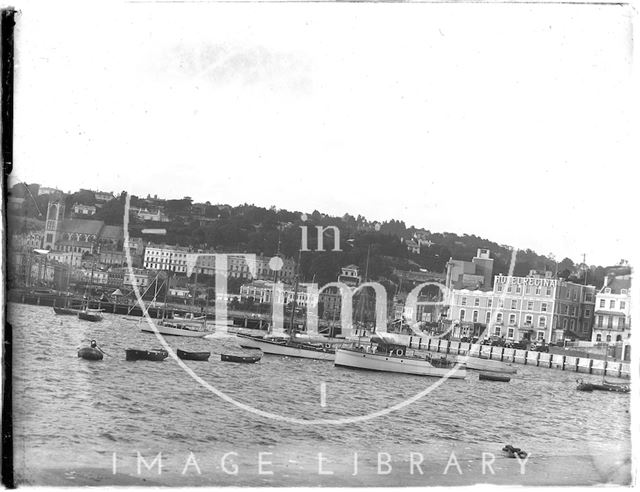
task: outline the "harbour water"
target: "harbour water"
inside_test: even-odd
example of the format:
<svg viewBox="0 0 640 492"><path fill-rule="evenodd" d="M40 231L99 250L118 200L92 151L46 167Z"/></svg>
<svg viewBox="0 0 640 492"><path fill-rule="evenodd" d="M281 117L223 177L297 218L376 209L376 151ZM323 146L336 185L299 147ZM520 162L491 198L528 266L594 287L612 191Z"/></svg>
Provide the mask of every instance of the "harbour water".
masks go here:
<svg viewBox="0 0 640 492"><path fill-rule="evenodd" d="M14 456L17 477L33 484L42 470L97 469L112 472L136 474L138 452L150 463L158 453L164 454L164 476L147 471L149 479L161 484L312 485L326 483L318 471L317 455L322 452L334 484L361 484L353 473L354 452L359 457L362 474L374 469L380 453L388 453L392 462L406 463L411 452L420 453L425 462L447 462L453 451L460 462L475 460L490 452L499 457L504 444L522 447L535 459L550 461L583 457L604 469L630 456L630 432L629 395L576 391L576 374L522 365L510 383L478 381L478 374L470 370L466 380L448 380L420 400L387 415L355 423L303 425L257 415L221 399L194 380L171 357L162 362L125 362L125 348L151 349L161 347L155 335L141 332L138 322L108 313L100 323L89 323L70 316L56 316L50 307L8 304L8 320L13 326ZM172 348L212 352L209 362L185 362L207 383L244 404L276 415L308 420L354 417L388 408L420 392L436 381L430 378L335 368L331 362L292 359L266 355L256 364L222 363L219 352L241 353L237 338L220 336L212 339L166 338ZM107 355L103 361L92 362L77 358L77 347L86 339L95 339ZM260 452L268 453L274 475L259 475L256 470ZM201 473L182 473L190 452L197 459ZM226 473L220 459L230 452L229 460L240 469L237 475Z"/></svg>

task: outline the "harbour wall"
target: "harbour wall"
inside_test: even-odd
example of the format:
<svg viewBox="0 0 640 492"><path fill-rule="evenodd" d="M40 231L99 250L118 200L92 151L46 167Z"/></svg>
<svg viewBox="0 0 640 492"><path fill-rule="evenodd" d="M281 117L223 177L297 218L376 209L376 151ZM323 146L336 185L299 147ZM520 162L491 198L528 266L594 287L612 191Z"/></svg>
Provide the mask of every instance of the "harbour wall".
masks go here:
<svg viewBox="0 0 640 492"><path fill-rule="evenodd" d="M411 348L448 354L465 355L512 363L564 370L579 373L626 378L630 378L630 364L616 361L608 361L596 359L540 352L494 346L475 344L439 339L393 334L395 339Z"/></svg>

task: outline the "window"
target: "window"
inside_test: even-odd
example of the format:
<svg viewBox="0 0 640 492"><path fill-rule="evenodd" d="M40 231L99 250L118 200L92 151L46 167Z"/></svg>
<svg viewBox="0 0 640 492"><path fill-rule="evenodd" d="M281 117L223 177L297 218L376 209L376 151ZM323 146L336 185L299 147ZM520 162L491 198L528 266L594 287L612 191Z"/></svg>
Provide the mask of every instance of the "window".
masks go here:
<svg viewBox="0 0 640 492"><path fill-rule="evenodd" d="M607 316L607 326L609 329L613 328L613 316Z"/></svg>
<svg viewBox="0 0 640 492"><path fill-rule="evenodd" d="M622 341L622 337L621 335L617 335L616 340L616 342Z"/></svg>
<svg viewBox="0 0 640 492"><path fill-rule="evenodd" d="M500 336L501 332L501 327L499 326L495 326L494 329L494 335L499 336Z"/></svg>
<svg viewBox="0 0 640 492"><path fill-rule="evenodd" d="M567 287L566 292L566 299L569 299L570 297L571 292L570 291Z"/></svg>
<svg viewBox="0 0 640 492"><path fill-rule="evenodd" d="M514 329L512 328L508 328L507 337L509 338L513 338L514 336Z"/></svg>
<svg viewBox="0 0 640 492"><path fill-rule="evenodd" d="M571 314L571 316L575 316L576 314L576 308L577 310L576 306L571 306L570 316Z"/></svg>
<svg viewBox="0 0 640 492"><path fill-rule="evenodd" d="M497 323L501 324L503 321L503 313L497 313L496 319L496 323Z"/></svg>
<svg viewBox="0 0 640 492"><path fill-rule="evenodd" d="M562 328L566 330L568 326L568 321L565 317L562 321Z"/></svg>
<svg viewBox="0 0 640 492"><path fill-rule="evenodd" d="M473 313L472 317L472 321L475 323L478 322L478 316L479 314L477 310L474 310Z"/></svg>
<svg viewBox="0 0 640 492"><path fill-rule="evenodd" d="M609 308L611 309L615 309L615 300L610 300Z"/></svg>
<svg viewBox="0 0 640 492"><path fill-rule="evenodd" d="M619 329L624 330L625 328L625 317L621 317L619 318L618 327Z"/></svg>
<svg viewBox="0 0 640 492"><path fill-rule="evenodd" d="M534 308L534 302L532 301L528 301L527 304L527 310L532 311Z"/></svg>
<svg viewBox="0 0 640 492"><path fill-rule="evenodd" d="M626 295L628 292L628 290L626 289L621 289L620 293L623 295Z"/></svg>
<svg viewBox="0 0 640 492"><path fill-rule="evenodd" d="M463 309L460 310L460 316L459 314L460 321L464 321L465 317L465 310Z"/></svg>
<svg viewBox="0 0 640 492"><path fill-rule="evenodd" d="M531 325L532 323L532 319L533 319L532 315L526 315L525 318L525 325Z"/></svg>
<svg viewBox="0 0 640 492"><path fill-rule="evenodd" d="M536 286L536 290L535 293L536 295L540 295L541 293L541 288L540 286Z"/></svg>
<svg viewBox="0 0 640 492"><path fill-rule="evenodd" d="M568 312L568 306L566 305L562 305L562 314L567 314Z"/></svg>
<svg viewBox="0 0 640 492"><path fill-rule="evenodd" d="M474 300L474 306L480 306L480 299L476 297Z"/></svg>
<svg viewBox="0 0 640 492"><path fill-rule="evenodd" d="M548 319L544 316L541 316L540 315L538 324L540 328L545 328L546 326L546 319Z"/></svg>
<svg viewBox="0 0 640 492"><path fill-rule="evenodd" d="M626 302L624 301L620 301L619 309L623 310L624 309L626 308Z"/></svg>
<svg viewBox="0 0 640 492"><path fill-rule="evenodd" d="M499 308L504 308L505 302L504 304L504 299L499 299Z"/></svg>
<svg viewBox="0 0 640 492"><path fill-rule="evenodd" d="M539 340L543 340L544 338L545 332L543 331L538 331L537 334L537 339Z"/></svg>
<svg viewBox="0 0 640 492"><path fill-rule="evenodd" d="M584 316L588 318L589 317L591 316L591 312L590 309L585 309Z"/></svg>
<svg viewBox="0 0 640 492"><path fill-rule="evenodd" d="M597 334L596 336L596 340L597 342L601 342L602 340L602 336L601 334Z"/></svg>
<svg viewBox="0 0 640 492"><path fill-rule="evenodd" d="M547 287L546 291L546 295L549 296L553 295L552 294L552 289L551 287Z"/></svg>
<svg viewBox="0 0 640 492"><path fill-rule="evenodd" d="M605 308L605 301L606 300L602 299L600 301L599 307L601 308Z"/></svg>
<svg viewBox="0 0 640 492"><path fill-rule="evenodd" d="M512 291L512 286L510 285L508 285L507 289L507 293L511 293Z"/></svg>
<svg viewBox="0 0 640 492"><path fill-rule="evenodd" d="M488 325L490 322L491 316L491 312L487 312L486 315L485 323Z"/></svg>
<svg viewBox="0 0 640 492"><path fill-rule="evenodd" d="M516 287L516 291L515 292L519 294L522 292L522 288L521 285L517 285Z"/></svg>
<svg viewBox="0 0 640 492"><path fill-rule="evenodd" d="M610 342L611 340L611 335L607 335L606 338L606 342Z"/></svg>
<svg viewBox="0 0 640 492"><path fill-rule="evenodd" d="M462 297L461 300L461 304L462 306L466 306L467 302L467 298L466 297Z"/></svg>
<svg viewBox="0 0 640 492"><path fill-rule="evenodd" d="M492 307L492 300L490 297L487 301L487 307L490 308Z"/></svg>
<svg viewBox="0 0 640 492"><path fill-rule="evenodd" d="M570 330L573 331L575 330L575 319L571 319L570 322Z"/></svg>
<svg viewBox="0 0 640 492"><path fill-rule="evenodd" d="M497 292L502 292L503 288L501 284L498 284L496 288Z"/></svg>
<svg viewBox="0 0 640 492"><path fill-rule="evenodd" d="M543 312L547 312L547 303L542 303L541 306L541 311Z"/></svg>
<svg viewBox="0 0 640 492"><path fill-rule="evenodd" d="M597 325L600 329L603 325L603 317L602 315L598 315L597 318Z"/></svg>
<svg viewBox="0 0 640 492"><path fill-rule="evenodd" d="M528 284L525 290L525 293L528 294L530 294L531 290L531 288Z"/></svg>
<svg viewBox="0 0 640 492"><path fill-rule="evenodd" d="M512 326L516 324L516 315L514 314L510 314L509 317L509 325L513 325Z"/></svg>
<svg viewBox="0 0 640 492"><path fill-rule="evenodd" d="M577 290L573 289L575 290L572 290L572 295L573 301L577 301Z"/></svg>
<svg viewBox="0 0 640 492"><path fill-rule="evenodd" d="M517 309L517 300L511 300L511 309Z"/></svg>
<svg viewBox="0 0 640 492"><path fill-rule="evenodd" d="M604 293L606 294L610 294L611 292L611 288L605 288Z"/></svg>

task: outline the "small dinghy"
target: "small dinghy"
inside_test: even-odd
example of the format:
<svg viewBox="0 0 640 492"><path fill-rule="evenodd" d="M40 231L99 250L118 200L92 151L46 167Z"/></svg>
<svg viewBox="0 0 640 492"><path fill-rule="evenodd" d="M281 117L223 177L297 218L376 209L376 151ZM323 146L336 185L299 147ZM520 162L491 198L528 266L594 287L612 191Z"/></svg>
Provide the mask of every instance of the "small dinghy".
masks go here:
<svg viewBox="0 0 640 492"><path fill-rule="evenodd" d="M601 384L595 383L584 382L581 378L575 381L578 383L577 390L586 392L599 391L626 393L630 393L630 385L623 383L614 383L603 381Z"/></svg>
<svg viewBox="0 0 640 492"><path fill-rule="evenodd" d="M509 382L510 380L510 376L500 374L490 373L480 373L479 376L479 380L495 381L502 382Z"/></svg>
<svg viewBox="0 0 640 492"><path fill-rule="evenodd" d="M103 318L99 311L87 310L83 310L85 311L79 311L78 314L78 319L94 322L98 322L102 320Z"/></svg>
<svg viewBox="0 0 640 492"><path fill-rule="evenodd" d="M176 350L177 356L181 359L185 360L200 361L208 361L210 356L210 352L189 352L178 349Z"/></svg>
<svg viewBox="0 0 640 492"><path fill-rule="evenodd" d="M262 355L250 356L241 356L229 354L221 354L221 361L227 362L246 363L256 363L261 359Z"/></svg>
<svg viewBox="0 0 640 492"><path fill-rule="evenodd" d="M103 354L98 348L90 347L84 347L79 349L77 354L79 358L82 358L88 360L103 360Z"/></svg>
<svg viewBox="0 0 640 492"><path fill-rule="evenodd" d="M126 360L131 361L143 360L156 361L162 361L168 356L168 352L162 349L150 350L126 349Z"/></svg>

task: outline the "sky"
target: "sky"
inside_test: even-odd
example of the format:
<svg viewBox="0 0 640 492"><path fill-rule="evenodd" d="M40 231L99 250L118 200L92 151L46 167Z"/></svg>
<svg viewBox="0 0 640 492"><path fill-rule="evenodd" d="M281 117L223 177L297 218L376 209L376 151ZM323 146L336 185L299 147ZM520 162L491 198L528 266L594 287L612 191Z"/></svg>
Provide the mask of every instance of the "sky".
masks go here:
<svg viewBox="0 0 640 492"><path fill-rule="evenodd" d="M19 2L15 89L14 179L75 191L80 188L206 201L235 205L245 203L333 215L361 214L372 220L398 219L432 231L475 234L501 243L580 261L584 253L589 264L610 264L632 256L633 232L629 211L635 208L631 145L632 29L630 8L617 5L380 3L159 3L155 2L61 3Z"/></svg>

